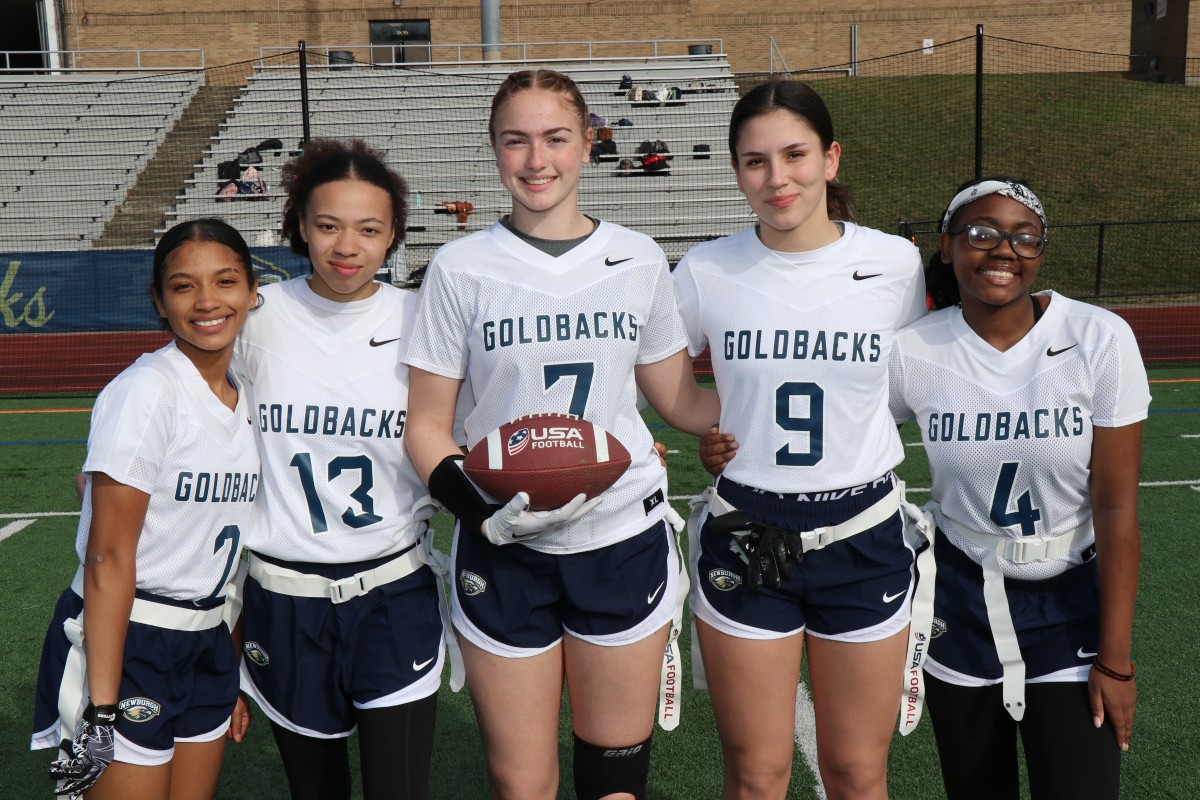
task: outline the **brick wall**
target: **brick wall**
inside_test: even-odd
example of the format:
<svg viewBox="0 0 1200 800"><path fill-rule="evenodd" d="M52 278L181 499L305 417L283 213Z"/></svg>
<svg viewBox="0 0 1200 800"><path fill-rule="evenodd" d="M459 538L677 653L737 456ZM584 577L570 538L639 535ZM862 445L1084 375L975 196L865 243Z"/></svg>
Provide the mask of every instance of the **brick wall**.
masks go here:
<svg viewBox="0 0 1200 800"><path fill-rule="evenodd" d="M686 52L687 43L722 42L736 72L766 71L770 62L769 37L773 36L789 68L796 70L847 62L850 57L850 25L858 24L860 60L920 47L925 38L938 43L973 35L977 23L983 23L987 34L1030 42L1116 53L1128 53L1131 40L1130 5L1120 2L955 0L914 5L910 0L847 2L843 0L794 0L788 4L755 4L750 11L742 0L664 0L651 4L621 0L528 0L501 3L502 41L586 41L678 38L685 41L660 46L660 52ZM479 0L445 0L436 4L403 0L399 6L380 0L282 0L278 3L260 3L247 12L245 0L66 0L66 40L70 49L204 48L208 67L257 58L260 47L292 47L302 38L311 46L365 44L368 40L367 20L429 19L435 44L479 42ZM609 48L597 45L594 53L651 54L651 46ZM580 55L585 51L578 47L563 51L537 50L535 56ZM1170 0L1172 6L1187 8L1185 0ZM504 57L515 57L516 51L508 48Z"/></svg>

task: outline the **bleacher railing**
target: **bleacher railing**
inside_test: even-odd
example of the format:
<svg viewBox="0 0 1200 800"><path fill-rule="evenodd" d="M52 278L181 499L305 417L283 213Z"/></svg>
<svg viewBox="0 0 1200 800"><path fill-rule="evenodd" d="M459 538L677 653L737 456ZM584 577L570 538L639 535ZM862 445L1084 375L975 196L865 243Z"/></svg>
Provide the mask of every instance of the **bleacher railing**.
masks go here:
<svg viewBox="0 0 1200 800"><path fill-rule="evenodd" d="M196 47L179 49L76 50L48 50L0 51L0 74L49 74L60 75L98 73L141 73L174 72L186 69L205 69L205 51Z"/></svg>

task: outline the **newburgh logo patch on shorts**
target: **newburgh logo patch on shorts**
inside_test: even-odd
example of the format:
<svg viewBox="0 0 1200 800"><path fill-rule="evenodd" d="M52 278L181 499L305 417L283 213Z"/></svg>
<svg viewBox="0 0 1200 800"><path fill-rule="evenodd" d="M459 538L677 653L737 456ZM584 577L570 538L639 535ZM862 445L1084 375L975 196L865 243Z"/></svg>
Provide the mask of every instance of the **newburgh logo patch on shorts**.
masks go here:
<svg viewBox="0 0 1200 800"><path fill-rule="evenodd" d="M708 575L709 582L716 588L721 591L730 591L739 587L742 582L741 576L727 569L721 568L717 568L710 571Z"/></svg>
<svg viewBox="0 0 1200 800"><path fill-rule="evenodd" d="M473 596L481 594L486 591L487 585L485 580L480 576L464 569L460 574L460 581L464 594L468 596Z"/></svg>
<svg viewBox="0 0 1200 800"><path fill-rule="evenodd" d="M120 701L118 707L125 718L131 722L147 722L160 714L161 710L160 704L148 698L142 697L135 697Z"/></svg>
<svg viewBox="0 0 1200 800"><path fill-rule="evenodd" d="M244 652L246 657L255 664L261 667L265 667L269 665L270 661L269 655L261 645L255 641L247 641L244 645Z"/></svg>

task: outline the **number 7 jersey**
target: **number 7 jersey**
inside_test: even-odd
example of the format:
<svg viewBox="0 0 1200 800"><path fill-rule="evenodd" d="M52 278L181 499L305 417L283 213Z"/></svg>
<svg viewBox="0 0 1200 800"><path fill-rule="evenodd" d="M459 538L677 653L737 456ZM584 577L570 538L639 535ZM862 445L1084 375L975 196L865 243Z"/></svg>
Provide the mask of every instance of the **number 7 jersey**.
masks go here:
<svg viewBox="0 0 1200 800"><path fill-rule="evenodd" d="M390 555L414 543L422 528L413 519L414 502L426 493L403 447L408 391L408 369L399 361L408 339L416 302L415 295L382 283L370 298L343 304L313 294L305 276L259 289L263 305L253 312L238 342L233 368L246 384L263 467L260 525L247 546L261 554L283 560L318 563L351 563Z"/></svg>

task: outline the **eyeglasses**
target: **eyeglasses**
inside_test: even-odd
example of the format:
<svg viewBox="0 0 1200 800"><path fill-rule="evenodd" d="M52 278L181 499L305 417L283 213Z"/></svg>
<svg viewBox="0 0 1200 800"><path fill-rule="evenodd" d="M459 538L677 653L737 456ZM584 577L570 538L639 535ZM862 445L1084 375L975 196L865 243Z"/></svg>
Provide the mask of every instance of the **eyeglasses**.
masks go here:
<svg viewBox="0 0 1200 800"><path fill-rule="evenodd" d="M1041 255L1045 248L1047 241L1045 237L1034 233L1004 231L991 226L979 224L971 224L947 233L954 235L966 232L968 243L976 249L989 250L996 248L1004 239L1009 241L1015 254L1024 258L1035 258Z"/></svg>

